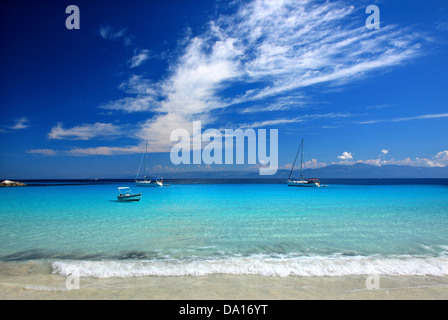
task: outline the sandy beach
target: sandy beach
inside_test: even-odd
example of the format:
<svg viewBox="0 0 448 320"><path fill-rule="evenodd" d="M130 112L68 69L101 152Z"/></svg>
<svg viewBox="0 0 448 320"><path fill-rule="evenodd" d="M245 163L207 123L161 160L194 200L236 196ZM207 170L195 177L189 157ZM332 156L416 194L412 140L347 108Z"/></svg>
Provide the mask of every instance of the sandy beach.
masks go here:
<svg viewBox="0 0 448 320"><path fill-rule="evenodd" d="M0 276L0 299L5 300L13 299L20 300L36 299L41 300L115 299L126 300L136 299L157 300L309 300L322 300L326 299L337 300L429 300L443 300L448 299L448 277L419 276L379 276L376 288L368 289L366 285L367 276L321 277L280 277L219 275L201 276L113 278L102 279L87 277L79 278L79 289L69 289L66 284L73 285L67 278L57 274L34 273L28 274L14 274L10 272L3 272Z"/></svg>

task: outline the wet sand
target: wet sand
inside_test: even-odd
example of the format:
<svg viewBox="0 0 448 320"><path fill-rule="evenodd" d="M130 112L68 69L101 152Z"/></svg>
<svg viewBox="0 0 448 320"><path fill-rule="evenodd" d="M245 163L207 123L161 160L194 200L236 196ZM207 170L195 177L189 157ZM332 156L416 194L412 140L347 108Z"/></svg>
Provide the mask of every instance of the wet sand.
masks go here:
<svg viewBox="0 0 448 320"><path fill-rule="evenodd" d="M283 277L217 275L190 277L150 277L116 278L99 279L95 278L79 278L79 289L69 289L66 284L73 286L74 282L68 281L65 277L55 274L15 274L0 272L0 299L5 300L11 299L18 300L36 299L41 300L114 299L179 300L303 300L307 299L320 300L328 299L335 300L393 300L426 300L430 299L443 300L448 299L448 277L411 276L379 276L379 288L367 289L366 284L366 276L324 277Z"/></svg>

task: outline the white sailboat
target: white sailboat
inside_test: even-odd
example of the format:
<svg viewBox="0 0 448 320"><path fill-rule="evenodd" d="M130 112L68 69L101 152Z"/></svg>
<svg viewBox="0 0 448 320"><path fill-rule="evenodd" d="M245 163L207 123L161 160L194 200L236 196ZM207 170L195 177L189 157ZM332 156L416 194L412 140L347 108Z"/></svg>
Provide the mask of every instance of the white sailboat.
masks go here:
<svg viewBox="0 0 448 320"><path fill-rule="evenodd" d="M307 187L321 187L321 182L317 179L309 179L303 178L303 173L302 175L303 167L303 138L302 141L300 145L289 176L287 181L288 185L288 186ZM301 154L300 176L300 179L291 179L291 175L292 175L297 158L300 150L302 151Z"/></svg>
<svg viewBox="0 0 448 320"><path fill-rule="evenodd" d="M144 157L145 162L144 167L144 174L142 179L138 178L140 173L141 165L141 163L135 179L135 183L137 186L154 187L160 187L164 185L163 182L163 178L161 177L156 178L154 177L148 177L147 174L148 170L147 169L147 148L148 144L146 141L146 147ZM142 160L143 162L143 157Z"/></svg>

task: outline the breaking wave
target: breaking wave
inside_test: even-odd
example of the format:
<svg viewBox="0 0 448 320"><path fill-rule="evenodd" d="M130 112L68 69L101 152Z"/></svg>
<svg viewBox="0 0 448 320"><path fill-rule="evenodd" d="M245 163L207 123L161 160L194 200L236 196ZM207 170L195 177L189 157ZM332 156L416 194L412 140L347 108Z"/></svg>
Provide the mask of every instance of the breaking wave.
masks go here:
<svg viewBox="0 0 448 320"><path fill-rule="evenodd" d="M379 256L347 256L343 255L321 256L293 256L273 257L265 255L255 255L248 257L233 257L214 259L203 258L195 260L180 260L176 259L158 260L104 260L100 261L86 260L60 260L52 262L52 272L67 276L75 272L82 277L108 278L113 277L168 276L199 276L217 274L274 276L282 277L293 276L336 276L363 275L422 276L426 275L437 276L448 276L448 257L443 254L437 257L404 255L383 257Z"/></svg>

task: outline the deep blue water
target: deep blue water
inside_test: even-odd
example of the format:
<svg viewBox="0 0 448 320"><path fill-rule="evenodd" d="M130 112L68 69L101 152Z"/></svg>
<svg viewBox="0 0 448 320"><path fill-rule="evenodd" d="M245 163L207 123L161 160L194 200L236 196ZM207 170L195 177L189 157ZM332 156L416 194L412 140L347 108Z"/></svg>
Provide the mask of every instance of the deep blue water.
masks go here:
<svg viewBox="0 0 448 320"><path fill-rule="evenodd" d="M448 275L448 180L321 180L328 188L306 188L288 187L283 181L237 180L172 180L169 187L155 188L135 187L130 180L54 180L28 181L28 187L0 188L0 261L44 260L50 262L55 273L67 274L70 268L77 267L83 276L107 277L111 276L172 275L198 275L216 273L273 275L277 276L298 275L398 274L417 275ZM144 193L140 202L124 203L115 201L119 186L130 186L135 193Z"/></svg>

